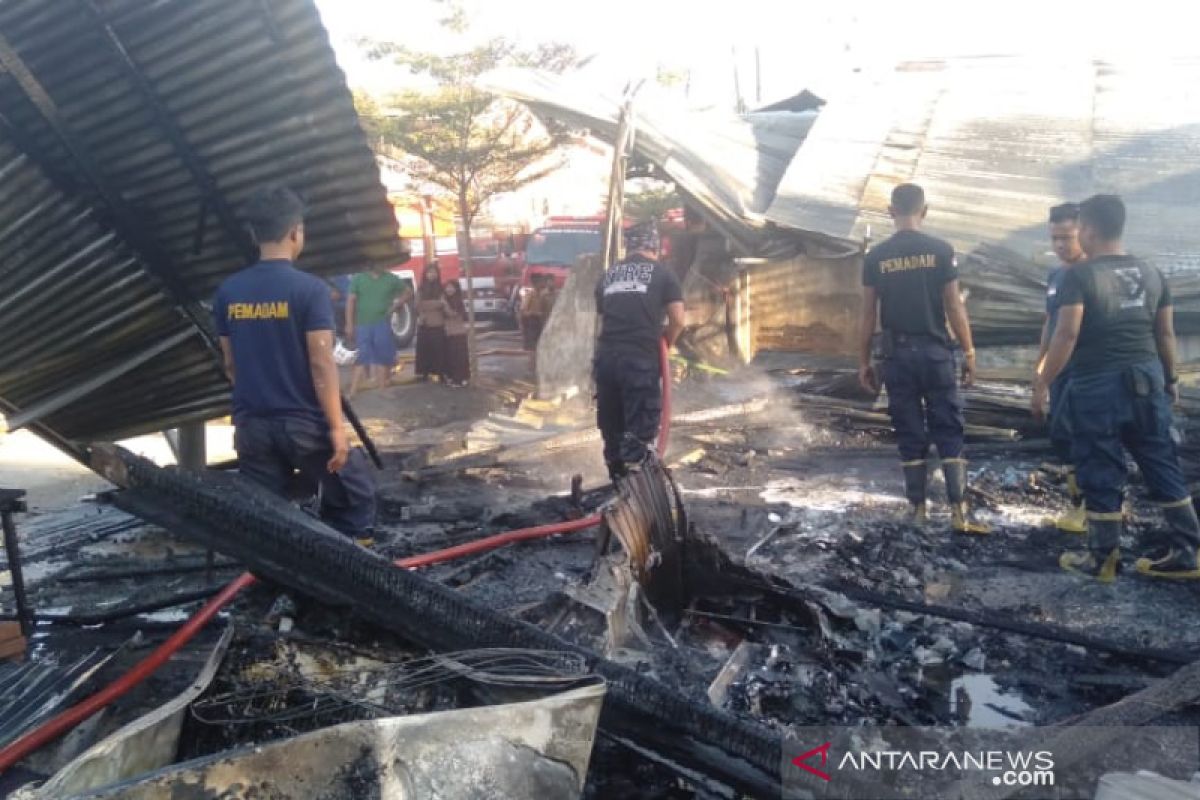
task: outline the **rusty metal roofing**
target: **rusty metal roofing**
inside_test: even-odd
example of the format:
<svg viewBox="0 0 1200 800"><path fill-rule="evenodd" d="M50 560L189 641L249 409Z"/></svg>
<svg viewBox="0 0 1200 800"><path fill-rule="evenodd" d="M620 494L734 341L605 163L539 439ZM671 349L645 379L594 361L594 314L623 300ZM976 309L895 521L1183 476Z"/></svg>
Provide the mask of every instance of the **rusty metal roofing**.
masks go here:
<svg viewBox="0 0 1200 800"><path fill-rule="evenodd" d="M845 91L832 95L783 179L765 217L776 224L860 241L870 227L874 238L891 233L886 211L891 188L909 180L924 186L930 203L928 228L968 250L981 243L1005 246L1028 258L1048 250L1044 223L1049 206L1104 191L1122 194L1129 207L1128 248L1169 270L1196 266L1200 256L1200 228L1191 220L1200 197L1200 127L1194 112L1200 105L1200 59L1117 64L1085 59L979 58L904 63L886 72L859 76Z"/></svg>
<svg viewBox="0 0 1200 800"><path fill-rule="evenodd" d="M236 205L258 186L279 182L295 188L308 202L307 248L298 265L314 273L331 274L405 260L396 222L321 21L311 0L61 0L3 0L0 4L0 328L0 408L12 424L27 424L65 449L226 414L229 387L219 365L205 305L222 279L253 259L254 252L236 221Z"/></svg>

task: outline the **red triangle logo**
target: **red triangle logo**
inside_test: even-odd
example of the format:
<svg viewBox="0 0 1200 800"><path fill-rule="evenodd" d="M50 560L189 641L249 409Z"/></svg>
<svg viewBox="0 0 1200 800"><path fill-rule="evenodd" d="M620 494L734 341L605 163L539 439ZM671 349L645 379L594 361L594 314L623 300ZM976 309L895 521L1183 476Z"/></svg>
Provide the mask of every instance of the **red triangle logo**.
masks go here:
<svg viewBox="0 0 1200 800"><path fill-rule="evenodd" d="M828 760L828 754L831 747L831 742L827 742L822 745L812 749L793 759L792 764L820 778L825 781L831 781L831 775L807 763L808 760L818 755L820 756L820 766L825 767Z"/></svg>

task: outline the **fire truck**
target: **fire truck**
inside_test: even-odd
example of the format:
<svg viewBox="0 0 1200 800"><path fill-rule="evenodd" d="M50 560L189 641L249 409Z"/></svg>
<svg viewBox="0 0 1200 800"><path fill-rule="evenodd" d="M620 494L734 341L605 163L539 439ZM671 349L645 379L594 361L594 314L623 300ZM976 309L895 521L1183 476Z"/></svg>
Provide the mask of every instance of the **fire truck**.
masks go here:
<svg viewBox="0 0 1200 800"><path fill-rule="evenodd" d="M407 262L390 269L415 292L423 278L425 267L436 258L443 281L459 280L466 291L462 254L466 234L457 228L451 209L426 198L393 200L401 237L406 240L411 256ZM507 325L516 325L510 301L521 278L521 256L517 249L523 234L477 225L471 236L473 292L472 300L477 318L493 319ZM416 330L415 302L409 301L392 314L391 326L398 345L403 348L412 343ZM345 294L349 276L330 282L338 313L344 313Z"/></svg>
<svg viewBox="0 0 1200 800"><path fill-rule="evenodd" d="M524 267L511 298L514 314L523 298L531 291L536 276L544 274L551 275L558 289L562 288L571 270L582 256L602 253L604 215L590 216L550 216L542 227L535 230L528 238L524 255ZM683 227L682 210L668 212L658 223L661 233ZM659 257L665 259L670 257L670 238L664 235Z"/></svg>

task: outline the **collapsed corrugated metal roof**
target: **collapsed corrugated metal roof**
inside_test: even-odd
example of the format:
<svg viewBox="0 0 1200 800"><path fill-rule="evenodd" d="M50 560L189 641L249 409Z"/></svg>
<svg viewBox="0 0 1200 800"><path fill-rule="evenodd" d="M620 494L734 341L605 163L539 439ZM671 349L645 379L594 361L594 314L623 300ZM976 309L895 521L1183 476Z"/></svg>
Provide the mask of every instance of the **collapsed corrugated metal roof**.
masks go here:
<svg viewBox="0 0 1200 800"><path fill-rule="evenodd" d="M1081 59L1044 60L1021 57L985 57L904 63L889 71L855 75L818 110L801 115L690 113L654 98L638 98L638 153L653 162L744 242L767 224L860 243L869 230L888 232L887 199L894 185L910 180L923 184L931 201L929 227L967 250L983 243L1007 247L1028 258L1046 252L1045 217L1049 205L1106 191L1122 193L1130 208L1129 247L1168 270L1200 265L1200 229L1190 222L1191 208L1200 202L1200 127L1191 111L1200 103L1200 59L1117 64ZM532 72L505 72L490 77L490 89L530 105L538 114L585 127L611 140L618 105L569 77Z"/></svg>
<svg viewBox="0 0 1200 800"><path fill-rule="evenodd" d="M756 252L758 235L766 226L762 216L771 203L777 186L817 116L817 111L752 113L744 116L714 112L690 112L680 109L674 100L660 96L652 86L640 90L635 105L637 131L634 143L635 154L658 166L677 186L681 192L700 206L710 221L746 252ZM485 86L492 92L522 102L540 116L586 130L611 143L616 135L620 101L580 84L577 78L532 70L501 70L486 76Z"/></svg>
<svg viewBox="0 0 1200 800"><path fill-rule="evenodd" d="M310 0L206 1L79 0L59 3L7 0L0 7L0 312L5 323L0 363L0 409L14 422L30 426L65 448L218 416L228 409L228 384L219 367L205 304L221 279L254 258L233 210L252 190L269 183L289 184L307 199L307 248L299 266L316 273L332 274L405 259L393 213L316 9Z"/></svg>
<svg viewBox="0 0 1200 800"><path fill-rule="evenodd" d="M1200 101L1200 59L1117 64L1080 59L993 57L905 63L883 74L863 75L827 104L788 170L765 217L780 225L861 241L868 229L890 232L887 208L891 188L907 180L922 184L930 200L929 228L967 250L982 243L1004 246L1028 258L1048 250L1044 223L1049 206L1100 192L1121 193L1129 206L1128 248L1167 269L1197 265L1200 255L1200 231L1190 217L1200 198L1200 132L1194 112Z"/></svg>

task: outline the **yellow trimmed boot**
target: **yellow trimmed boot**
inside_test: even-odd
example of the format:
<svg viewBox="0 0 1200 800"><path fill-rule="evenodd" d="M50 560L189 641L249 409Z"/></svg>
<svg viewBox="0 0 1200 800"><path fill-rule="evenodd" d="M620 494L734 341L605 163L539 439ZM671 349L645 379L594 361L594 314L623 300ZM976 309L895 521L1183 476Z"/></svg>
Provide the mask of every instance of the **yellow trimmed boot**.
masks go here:
<svg viewBox="0 0 1200 800"><path fill-rule="evenodd" d="M1120 569L1120 548L1113 548L1105 554L1090 551L1084 552L1068 552L1061 555L1059 561L1060 567L1066 571L1094 579L1103 584L1109 584L1115 581L1116 576Z"/></svg>
<svg viewBox="0 0 1200 800"><path fill-rule="evenodd" d="M364 548L369 549L373 548L376 543L375 532L375 528L368 528L358 536L354 537L355 543Z"/></svg>
<svg viewBox="0 0 1200 800"><path fill-rule="evenodd" d="M1200 523L1191 500L1186 499L1161 506L1169 531L1169 539L1172 544L1160 557L1142 558L1136 562L1135 567L1138 573L1151 578L1170 580L1200 580L1200 566L1197 562L1197 542L1200 542Z"/></svg>
<svg viewBox="0 0 1200 800"><path fill-rule="evenodd" d="M956 532L975 535L988 535L991 531L989 526L975 519L970 510L966 497L967 463L965 459L942 459L942 466L951 512L952 529Z"/></svg>
<svg viewBox="0 0 1200 800"><path fill-rule="evenodd" d="M1120 570L1120 535L1124 524L1121 512L1113 513L1089 513L1087 517L1089 541L1089 550L1085 552L1068 552L1060 555L1059 566L1066 571L1094 579L1101 583L1108 584L1113 582Z"/></svg>
<svg viewBox="0 0 1200 800"><path fill-rule="evenodd" d="M1060 532L1075 534L1086 534L1088 530L1087 515L1083 497L1079 489L1076 479L1075 472L1072 470L1067 473L1066 480L1069 498L1072 504L1071 508L1054 521L1054 525Z"/></svg>
<svg viewBox="0 0 1200 800"><path fill-rule="evenodd" d="M920 527L925 525L928 520L927 505L927 465L924 459L902 462L905 485L905 496L909 503L909 509L905 519L907 523Z"/></svg>

